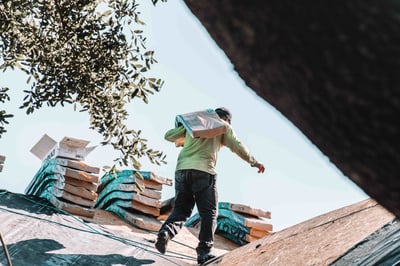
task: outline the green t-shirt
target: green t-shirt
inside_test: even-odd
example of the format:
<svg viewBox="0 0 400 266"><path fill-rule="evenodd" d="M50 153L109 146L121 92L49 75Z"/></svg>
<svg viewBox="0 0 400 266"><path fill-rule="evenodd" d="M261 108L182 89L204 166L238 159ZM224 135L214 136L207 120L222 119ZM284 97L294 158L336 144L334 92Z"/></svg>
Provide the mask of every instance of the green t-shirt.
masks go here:
<svg viewBox="0 0 400 266"><path fill-rule="evenodd" d="M211 138L192 138L182 125L173 129L168 130L165 134L165 139L169 141L174 142L182 138L185 139L184 145L179 154L176 167L176 170L191 169L200 170L212 174L216 174L215 170L218 152L223 145L227 147L245 161L252 165L256 165L257 161L250 153L246 146L238 139L231 126L226 122L227 133Z"/></svg>

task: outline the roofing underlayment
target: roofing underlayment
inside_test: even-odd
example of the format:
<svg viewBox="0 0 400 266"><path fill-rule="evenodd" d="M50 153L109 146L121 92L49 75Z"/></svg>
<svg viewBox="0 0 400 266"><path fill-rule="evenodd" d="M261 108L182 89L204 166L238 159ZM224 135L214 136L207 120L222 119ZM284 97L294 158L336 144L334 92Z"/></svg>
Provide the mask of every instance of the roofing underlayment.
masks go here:
<svg viewBox="0 0 400 266"><path fill-rule="evenodd" d="M13 265L196 265L194 248L197 243L197 232L195 228L184 228L170 244L165 255L160 254L153 248L156 233L137 228L127 223L114 214L104 210L96 210L93 218L82 219L56 209L46 200L2 190L0 194L0 229ZM399 221L389 212L374 201L370 199L325 214L272 234L243 246L239 246L220 236L216 236L216 251L221 257L208 265L377 265L373 263L386 259L383 265L393 265L400 260ZM8 265L4 245L0 253L0 265Z"/></svg>
<svg viewBox="0 0 400 266"><path fill-rule="evenodd" d="M129 224L113 213L104 210L96 209L93 218L74 216L53 207L49 201L32 196L12 193L4 190L0 190L0 229L7 249L1 244L0 249L0 265L8 265L6 251L8 251L12 264L17 266L22 265L196 265L197 230L184 228L178 236L169 244L167 254L163 255L157 252L154 247L154 243L156 236L155 232L140 229ZM222 237L216 236L216 252L221 255L239 246Z"/></svg>

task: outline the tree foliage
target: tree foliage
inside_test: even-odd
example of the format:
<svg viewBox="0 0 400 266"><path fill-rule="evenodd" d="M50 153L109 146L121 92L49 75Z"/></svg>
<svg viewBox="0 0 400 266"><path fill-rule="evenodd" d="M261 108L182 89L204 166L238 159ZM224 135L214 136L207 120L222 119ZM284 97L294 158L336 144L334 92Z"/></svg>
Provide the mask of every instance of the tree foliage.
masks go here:
<svg viewBox="0 0 400 266"><path fill-rule="evenodd" d="M161 79L148 76L148 71L156 61L152 50L148 50L145 45L146 39L142 30L144 23L140 20L137 3L133 0L110 0L106 1L80 0L18 0L0 1L0 70L6 71L18 68L27 75L27 89L23 90L26 95L20 108L25 109L28 115L45 105L52 107L57 105L72 104L82 112L88 112L90 119L90 127L103 135L103 145L109 145L122 153L115 161L115 165L132 165L136 169L140 168L139 157L146 156L153 163L165 162L165 156L162 152L148 148L146 139L142 138L140 130L128 129L124 123L128 116L125 106L137 97L148 104L148 96L160 90L163 84ZM5 125L12 116L3 109L0 113L0 136L5 133ZM2 87L0 91L0 102L9 101L8 88ZM158 1L152 0L154 4Z"/></svg>

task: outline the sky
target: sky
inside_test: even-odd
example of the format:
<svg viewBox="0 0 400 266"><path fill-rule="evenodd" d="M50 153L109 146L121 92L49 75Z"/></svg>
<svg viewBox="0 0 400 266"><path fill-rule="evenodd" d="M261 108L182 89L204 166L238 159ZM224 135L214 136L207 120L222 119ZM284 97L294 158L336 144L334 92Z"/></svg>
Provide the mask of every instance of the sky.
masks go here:
<svg viewBox="0 0 400 266"><path fill-rule="evenodd" d="M227 148L222 148L218 156L217 171L217 184L220 201L242 204L271 212L271 223L276 232L288 227L337 209L370 198L338 169L301 132L276 109L253 92L236 73L233 66L222 50L215 43L201 24L182 1L169 1L153 7L150 1L141 1L139 9L146 25L144 29L147 39L147 47L155 51L155 57L158 62L151 71L152 76L161 78L166 82L160 91L149 97L149 105L137 100L126 107L130 115L127 121L128 128L142 129L142 137L148 138L148 146L167 153L167 165L153 165L145 158L140 160L143 171L150 171L173 180L176 160L180 149L163 139L165 132L173 127L176 115L209 108L226 107L233 113L232 125L238 137L247 147L255 158L265 164L266 170L264 174L260 174ZM102 140L101 135L89 129L89 114L74 111L72 106L51 108L45 107L28 116L18 108L22 103L22 90L28 88L23 75L16 72L0 73L1 85L10 87L11 102L5 103L5 110L15 115L7 127L7 132L0 140L0 155L5 155L6 159L3 170L0 174L0 188L17 193L24 193L25 189L41 166L41 161L29 151L45 133L58 142L65 136L91 141L89 146L98 146L84 159L87 164L99 167L112 164L112 160L119 154L110 148L99 145ZM164 186L162 192L163 200L174 196L174 186Z"/></svg>

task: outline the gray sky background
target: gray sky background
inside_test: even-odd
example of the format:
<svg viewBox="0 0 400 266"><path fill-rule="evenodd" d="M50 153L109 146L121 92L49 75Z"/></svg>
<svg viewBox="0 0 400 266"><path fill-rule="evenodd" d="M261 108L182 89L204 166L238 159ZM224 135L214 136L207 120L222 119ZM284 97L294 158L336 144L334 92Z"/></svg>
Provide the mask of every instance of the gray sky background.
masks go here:
<svg viewBox="0 0 400 266"><path fill-rule="evenodd" d="M164 133L173 126L176 115L193 111L224 106L229 108L233 114L232 124L238 136L256 158L265 164L266 170L265 174L260 174L225 147L219 154L217 170L218 176L219 200L248 205L271 212L274 231L278 231L287 227L339 208L364 200L368 197L346 177L296 128L273 107L253 93L238 76L223 52L216 45L202 26L181 1L169 1L154 7L147 1L141 1L142 20L146 22L144 29L148 37L147 47L155 50L155 57L159 63L153 67L152 74L165 80L165 84L161 91L150 97L148 105L136 100L128 106L130 116L127 122L129 128L141 129L150 147L164 151L167 155L168 164L159 166L151 164L145 159L141 160L142 170L149 171L173 179L175 164L179 149L163 139ZM8 132L0 139L0 154L7 156L3 171L0 175L0 188L19 193L23 192L41 165L41 161L29 151L45 133L59 142L64 136L90 140L89 146L96 145L102 140L100 135L89 129L88 114L73 111L72 106L42 109L29 116L17 108L22 102L22 88L26 89L25 77L17 73L1 73L0 78L3 86L10 86L12 101L6 104L6 110L15 114L7 128ZM95 166L112 165L112 159L119 155L109 148L99 146L86 158L85 163ZM163 200L174 196L174 188L163 186Z"/></svg>

